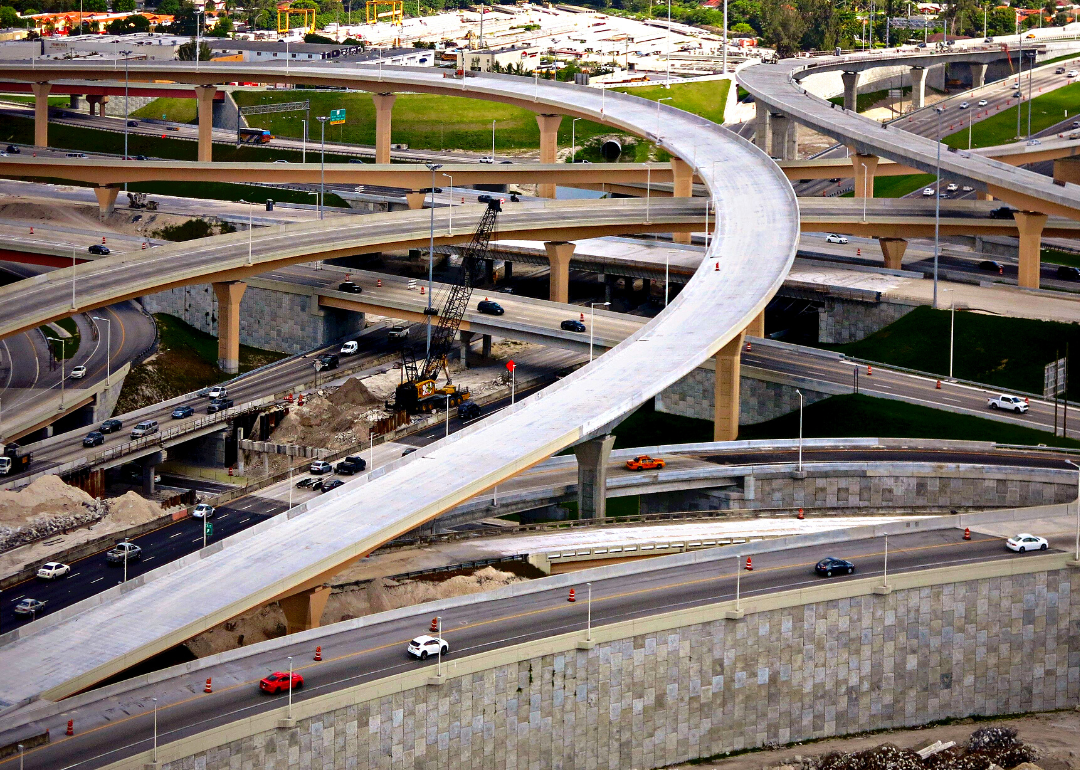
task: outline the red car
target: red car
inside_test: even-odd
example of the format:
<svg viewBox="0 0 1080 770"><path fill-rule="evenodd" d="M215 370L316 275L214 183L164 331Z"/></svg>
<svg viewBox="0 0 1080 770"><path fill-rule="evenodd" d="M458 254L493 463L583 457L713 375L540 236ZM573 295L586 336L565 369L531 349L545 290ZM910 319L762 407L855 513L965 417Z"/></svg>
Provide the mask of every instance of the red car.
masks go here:
<svg viewBox="0 0 1080 770"><path fill-rule="evenodd" d="M289 674L286 672L275 672L260 681L260 691L273 694L289 690ZM297 689L302 688L304 683L303 678L299 673L292 673L292 687Z"/></svg>

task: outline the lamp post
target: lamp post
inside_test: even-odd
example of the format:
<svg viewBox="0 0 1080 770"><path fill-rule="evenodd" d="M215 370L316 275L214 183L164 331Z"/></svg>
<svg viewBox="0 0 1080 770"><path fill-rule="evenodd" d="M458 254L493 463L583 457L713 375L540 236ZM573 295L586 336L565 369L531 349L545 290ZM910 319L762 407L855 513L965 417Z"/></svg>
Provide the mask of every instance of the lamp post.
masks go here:
<svg viewBox="0 0 1080 770"><path fill-rule="evenodd" d="M860 161L863 171L864 180L863 181L864 193L863 198L862 217L862 221L866 222L866 213L868 190L868 184L869 176L867 172L868 166L864 161Z"/></svg>
<svg viewBox="0 0 1080 770"><path fill-rule="evenodd" d="M736 612L740 612L741 565L742 561L741 555L736 557Z"/></svg>
<svg viewBox="0 0 1080 770"><path fill-rule="evenodd" d="M668 305L669 299L669 252L665 251L665 280L664 303L665 309ZM708 236L707 232L708 228L706 222L706 240ZM707 202L707 207L706 212L708 209L708 199Z"/></svg>
<svg viewBox="0 0 1080 770"><path fill-rule="evenodd" d="M591 582L587 582L587 637L586 641L591 641Z"/></svg>
<svg viewBox="0 0 1080 770"><path fill-rule="evenodd" d="M670 67L671 45L671 0L668 0L667 7L667 21L666 44L666 88L670 89L670 81L671 71Z"/></svg>
<svg viewBox="0 0 1080 770"><path fill-rule="evenodd" d="M610 302L590 302L590 325L589 362L591 363L593 359L594 322L595 314L595 305L609 306Z"/></svg>
<svg viewBox="0 0 1080 770"><path fill-rule="evenodd" d="M722 69L724 74L727 74L728 35L728 0L724 0L723 11L723 36L722 43L723 47L722 56Z"/></svg>
<svg viewBox="0 0 1080 770"><path fill-rule="evenodd" d="M453 196L454 196L452 175L445 173L441 175L447 177L450 181L449 203L448 210L448 235L452 235L453 232L452 227L452 218Z"/></svg>
<svg viewBox="0 0 1080 770"><path fill-rule="evenodd" d="M249 235L248 242L248 249L247 264L252 266L252 227L253 229L252 212L253 202L249 202L241 198L238 202L247 205L249 213L248 230Z"/></svg>
<svg viewBox="0 0 1080 770"><path fill-rule="evenodd" d="M1075 557L1076 561L1080 561L1080 465L1072 461L1066 460L1067 463L1078 469L1078 487L1077 510L1076 546Z"/></svg>
<svg viewBox="0 0 1080 770"><path fill-rule="evenodd" d="M18 744L17 747L19 753L20 763L20 770L23 770L23 762L24 744Z"/></svg>
<svg viewBox="0 0 1080 770"><path fill-rule="evenodd" d="M62 411L64 407L65 393L65 375L64 366L66 354L66 339L59 339L61 346L61 355L60 359L61 369L61 377L60 381L61 389L61 395L60 410Z"/></svg>
<svg viewBox="0 0 1080 770"><path fill-rule="evenodd" d="M303 130L302 137L302 163L306 163L306 143L308 131L308 119L301 119L302 123Z"/></svg>
<svg viewBox="0 0 1080 770"><path fill-rule="evenodd" d="M432 304L434 237L434 201L435 173L443 164L427 163L427 167L431 172L431 195L430 218L429 262L428 271L427 306L425 310L426 322L426 354L429 358L432 332L431 322L434 312Z"/></svg>
<svg viewBox="0 0 1080 770"><path fill-rule="evenodd" d="M107 386L111 386L111 320L106 318L96 317L95 315L92 320L103 321L107 323L107 349L106 354L107 376Z"/></svg>
<svg viewBox="0 0 1080 770"><path fill-rule="evenodd" d="M288 695L287 718L291 720L293 717L292 705L293 685L293 660L292 656L288 656L289 666L289 674Z"/></svg>
<svg viewBox="0 0 1080 770"><path fill-rule="evenodd" d="M572 150L571 163L577 163L576 154L576 123L582 118L574 118L572 121Z"/></svg>
<svg viewBox="0 0 1080 770"><path fill-rule="evenodd" d="M441 632L442 628L442 620L441 616L437 616L437 631L439 643L438 647L437 674L438 678L442 676L441 660L442 648L442 636Z"/></svg>
<svg viewBox="0 0 1080 770"><path fill-rule="evenodd" d="M72 297L71 306L73 311L77 309L76 300L76 255L75 246L73 243L72 248Z"/></svg>
<svg viewBox="0 0 1080 770"><path fill-rule="evenodd" d="M153 697L154 711L153 738L153 759L154 763L158 763L158 699Z"/></svg>
<svg viewBox="0 0 1080 770"><path fill-rule="evenodd" d="M887 588L887 572L888 550L888 534L884 534L884 539L885 542L884 559L883 585Z"/></svg>
<svg viewBox="0 0 1080 770"><path fill-rule="evenodd" d="M200 57L201 33L201 19L199 18L205 11L195 11L196 21L196 45L195 49L196 59L196 69L198 72Z"/></svg>
<svg viewBox="0 0 1080 770"><path fill-rule="evenodd" d="M799 409L799 421L798 444L798 471L801 473L803 469L802 456L803 434L803 415L804 397L801 391L797 389L796 392L798 394L800 402Z"/></svg>
<svg viewBox="0 0 1080 770"><path fill-rule="evenodd" d="M328 116L317 116L317 120L320 122L321 134L320 173L319 217L320 220L323 219L323 211L325 191L325 126Z"/></svg>
<svg viewBox="0 0 1080 770"><path fill-rule="evenodd" d="M128 128L129 116L130 118L128 97L129 89L129 60L126 55L131 51L125 52L125 90L124 95L125 117L124 142L124 161L129 160L128 138L129 132ZM127 191L127 181L124 184L124 190Z"/></svg>
<svg viewBox="0 0 1080 770"><path fill-rule="evenodd" d="M495 132L496 120L492 120L492 145L491 160L494 165L495 162Z"/></svg>
<svg viewBox="0 0 1080 770"><path fill-rule="evenodd" d="M673 100L673 97L665 97L657 100L656 127L656 135L658 142L660 137L660 109L662 101Z"/></svg>
<svg viewBox="0 0 1080 770"><path fill-rule="evenodd" d="M935 196L935 223L933 267L933 300L932 305L933 309L938 309L938 274L940 246L940 192L941 172L940 168L941 148L941 117L944 107L935 107L937 128L936 173Z"/></svg>

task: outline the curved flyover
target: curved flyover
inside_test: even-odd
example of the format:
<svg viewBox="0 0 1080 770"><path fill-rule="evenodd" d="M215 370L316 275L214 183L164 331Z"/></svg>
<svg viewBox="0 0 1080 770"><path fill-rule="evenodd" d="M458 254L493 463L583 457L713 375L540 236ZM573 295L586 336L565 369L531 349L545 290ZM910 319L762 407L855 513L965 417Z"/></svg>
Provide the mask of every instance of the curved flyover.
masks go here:
<svg viewBox="0 0 1080 770"><path fill-rule="evenodd" d="M450 81L437 72L296 66L286 76L279 68L234 64L194 65L172 62L132 64L131 77L209 83L238 80L339 85L379 92L405 90L476 97L596 120L641 135L662 124L661 142L668 151L694 166L716 201L721 220L704 265L665 311L589 366L507 410L365 478L350 482L305 512L240 541L215 546L215 554L143 586L135 587L117 600L25 636L0 649L0 668L7 672L0 687L0 708L9 708L40 696L55 698L70 694L249 608L322 584L326 576L381 544L566 447L604 433L621 417L740 337L781 284L793 260L798 237L798 205L790 185L775 164L747 142L704 119L645 100L556 83L532 84L514 77L479 77ZM4 65L3 76L34 82L101 75L92 65L66 63L37 67ZM233 237L222 244L219 259L245 259L244 240ZM6 306L26 288L49 292L40 285L16 289L0 303ZM5 331L22 325L8 317L3 324Z"/></svg>

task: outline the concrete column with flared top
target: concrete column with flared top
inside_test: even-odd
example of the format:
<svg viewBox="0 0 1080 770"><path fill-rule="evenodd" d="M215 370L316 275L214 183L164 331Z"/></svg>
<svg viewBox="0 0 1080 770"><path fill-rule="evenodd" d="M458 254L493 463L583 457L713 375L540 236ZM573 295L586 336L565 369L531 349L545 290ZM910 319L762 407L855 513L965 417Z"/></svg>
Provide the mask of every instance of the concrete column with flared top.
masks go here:
<svg viewBox="0 0 1080 770"><path fill-rule="evenodd" d="M387 164L391 163L392 108L397 96L392 93L380 93L372 95L376 111L376 163Z"/></svg>
<svg viewBox="0 0 1080 770"><path fill-rule="evenodd" d="M740 333L715 354L714 419L714 441L729 441L736 440L738 436L740 401L740 379L741 363L740 359L745 333Z"/></svg>
<svg viewBox="0 0 1080 770"><path fill-rule="evenodd" d="M573 448L578 462L578 510L580 519L597 519L606 517L606 483L608 462L615 438L612 434L581 443Z"/></svg>
<svg viewBox="0 0 1080 770"><path fill-rule="evenodd" d="M240 303L247 286L246 282L236 281L216 282L212 284L218 305L218 339L219 343L218 364L225 373L234 374L238 372L239 362L239 339Z"/></svg>
<svg viewBox="0 0 1080 770"><path fill-rule="evenodd" d="M552 164L557 162L557 146L558 130L562 119L562 115L548 114L538 114L536 117L540 132L540 164ZM553 199L556 195L556 185L552 183L537 184L537 191L538 197Z"/></svg>

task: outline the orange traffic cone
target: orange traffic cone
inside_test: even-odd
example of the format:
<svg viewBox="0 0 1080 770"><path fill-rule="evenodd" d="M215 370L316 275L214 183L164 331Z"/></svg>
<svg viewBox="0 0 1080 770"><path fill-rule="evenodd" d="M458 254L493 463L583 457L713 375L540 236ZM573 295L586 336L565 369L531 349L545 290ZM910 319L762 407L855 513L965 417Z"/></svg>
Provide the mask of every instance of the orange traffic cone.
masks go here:
<svg viewBox="0 0 1080 770"><path fill-rule="evenodd" d="M1000 266L999 269L999 275L1003 275L1003 266Z"/></svg>
<svg viewBox="0 0 1080 770"><path fill-rule="evenodd" d="M971 540L971 537L970 528L965 528L964 534L963 537L964 540Z"/></svg>
<svg viewBox="0 0 1080 770"><path fill-rule="evenodd" d="M30 234L34 234L34 229L32 225L30 228Z"/></svg>
<svg viewBox="0 0 1080 770"><path fill-rule="evenodd" d="M106 239L103 235L102 240L102 244L104 244L106 243Z"/></svg>
<svg viewBox="0 0 1080 770"><path fill-rule="evenodd" d="M204 689L204 693L212 693L212 681L210 677L208 677L205 684Z"/></svg>
<svg viewBox="0 0 1080 770"><path fill-rule="evenodd" d="M314 661L322 661L321 646L317 646L314 657Z"/></svg>
<svg viewBox="0 0 1080 770"><path fill-rule="evenodd" d="M147 248L147 243L144 241L141 246L142 250L146 250Z"/></svg>
<svg viewBox="0 0 1080 770"><path fill-rule="evenodd" d="M582 322L584 322L584 315L582 312L580 315L580 319L578 319Z"/></svg>
<svg viewBox="0 0 1080 770"><path fill-rule="evenodd" d="M867 370L867 375L870 376L872 375L872 366L870 365L868 365Z"/></svg>
<svg viewBox="0 0 1080 770"><path fill-rule="evenodd" d="M425 295L425 288L426 287L422 286L420 288L420 295L423 296Z"/></svg>
<svg viewBox="0 0 1080 770"><path fill-rule="evenodd" d="M430 632L434 633L438 631L438 618L433 618L431 622L430 628Z"/></svg>
<svg viewBox="0 0 1080 770"><path fill-rule="evenodd" d="M382 282L381 278L379 279L377 279L377 287L382 287Z"/></svg>
<svg viewBox="0 0 1080 770"><path fill-rule="evenodd" d="M66 735L69 736L75 735L74 734L73 720L68 720L67 724Z"/></svg>
<svg viewBox="0 0 1080 770"><path fill-rule="evenodd" d="M569 592L568 603L572 603L576 602L576 598L575 591L572 587Z"/></svg>
<svg viewBox="0 0 1080 770"><path fill-rule="evenodd" d="M937 389L941 389L942 386L941 381L940 379L936 381L936 385L935 388Z"/></svg>
<svg viewBox="0 0 1080 770"><path fill-rule="evenodd" d="M861 247L860 247L858 248L857 249L857 256L861 256Z"/></svg>
<svg viewBox="0 0 1080 770"><path fill-rule="evenodd" d="M285 398L285 401L289 403L293 403L294 399L293 393L289 392Z"/></svg>
<svg viewBox="0 0 1080 770"><path fill-rule="evenodd" d="M304 404L304 398L302 393L298 395L297 404L299 406L303 406Z"/></svg>
<svg viewBox="0 0 1080 770"><path fill-rule="evenodd" d="M716 262L715 267L715 271L719 271L719 262Z"/></svg>
<svg viewBox="0 0 1080 770"><path fill-rule="evenodd" d="M746 561L745 570L748 571L753 571L753 569L751 557L748 556Z"/></svg>
<svg viewBox="0 0 1080 770"><path fill-rule="evenodd" d="M805 518L804 511L801 507L798 511L797 519L800 520L804 520Z"/></svg>
<svg viewBox="0 0 1080 770"><path fill-rule="evenodd" d="M746 351L749 352L752 350L752 346L750 341L747 341L746 347Z"/></svg>

